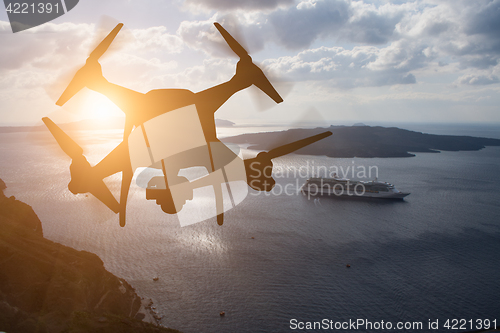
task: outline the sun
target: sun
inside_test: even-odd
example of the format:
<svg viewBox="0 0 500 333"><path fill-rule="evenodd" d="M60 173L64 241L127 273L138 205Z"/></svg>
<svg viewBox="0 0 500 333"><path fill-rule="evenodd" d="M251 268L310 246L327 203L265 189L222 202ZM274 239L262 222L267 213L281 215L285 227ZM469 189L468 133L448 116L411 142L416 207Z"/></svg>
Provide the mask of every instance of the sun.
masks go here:
<svg viewBox="0 0 500 333"><path fill-rule="evenodd" d="M85 116L85 118L96 119L103 119L115 117L123 117L123 113L117 106L104 96L97 94L91 94L86 100L83 106L81 111Z"/></svg>

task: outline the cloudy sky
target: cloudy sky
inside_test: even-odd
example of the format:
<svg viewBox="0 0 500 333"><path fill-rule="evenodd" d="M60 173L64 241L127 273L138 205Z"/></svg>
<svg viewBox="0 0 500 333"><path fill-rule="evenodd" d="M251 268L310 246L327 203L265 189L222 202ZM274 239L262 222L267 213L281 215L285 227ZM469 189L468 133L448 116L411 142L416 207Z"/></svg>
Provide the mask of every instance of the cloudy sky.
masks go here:
<svg viewBox="0 0 500 333"><path fill-rule="evenodd" d="M118 22L126 24L114 46L101 62L105 77L111 82L142 92L162 88L185 88L196 92L231 79L238 59L228 50L212 23L219 22L240 41L269 76L285 99L280 105L274 105L254 88L237 94L217 112L216 117L237 122L270 123L290 123L296 121L322 121L336 124L358 122L500 122L500 0L417 0L413 1L283 0L108 0L82 0L73 10L51 22L16 34L12 33L5 10L0 10L0 125L27 125L40 123L41 118L48 115L76 119L119 115L120 111L96 92L82 91L61 109L54 104L70 75L83 64L93 46Z"/></svg>

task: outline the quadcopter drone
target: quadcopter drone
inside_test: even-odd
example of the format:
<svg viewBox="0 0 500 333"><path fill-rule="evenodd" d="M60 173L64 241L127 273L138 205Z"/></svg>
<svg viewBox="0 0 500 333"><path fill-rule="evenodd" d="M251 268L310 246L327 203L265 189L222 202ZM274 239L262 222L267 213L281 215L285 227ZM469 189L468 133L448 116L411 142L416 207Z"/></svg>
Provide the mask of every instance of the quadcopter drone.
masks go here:
<svg viewBox="0 0 500 333"><path fill-rule="evenodd" d="M272 174L272 159L289 153L329 136L332 132L326 132L275 148L267 152L261 152L254 158L244 160L217 138L214 114L233 94L252 85L256 86L277 103L284 101L260 68L254 64L247 51L218 23L213 23L231 49L239 56L235 75L228 81L197 93L182 89L159 89L143 94L109 82L103 77L99 60L109 47L122 27L120 22L91 53L83 67L79 69L56 103L60 107L85 87L100 93L107 97L126 114L123 141L93 167L83 154L83 149L48 117L42 119L62 149L72 160L70 167L71 180L67 187L73 194L90 193L115 213L119 214L120 226L125 226L127 198L134 173L141 168L161 170L161 176L152 177L147 184L146 199L153 200L168 214L180 214L185 205L199 189L208 189L215 199L215 208L197 220L203 220L216 216L219 225L223 224L224 212L234 207L246 197L249 186L256 191L271 191L275 184ZM119 203L102 180L118 172L122 172L120 196ZM191 180L179 175L179 170L200 167L207 171L204 176Z"/></svg>

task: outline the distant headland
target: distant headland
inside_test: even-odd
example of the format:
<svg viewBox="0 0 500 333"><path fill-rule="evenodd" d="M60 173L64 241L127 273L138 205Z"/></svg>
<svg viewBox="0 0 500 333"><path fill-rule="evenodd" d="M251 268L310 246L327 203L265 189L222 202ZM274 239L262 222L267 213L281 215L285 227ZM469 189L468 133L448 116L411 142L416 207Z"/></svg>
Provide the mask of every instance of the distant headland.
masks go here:
<svg viewBox="0 0 500 333"><path fill-rule="evenodd" d="M500 146L500 139L494 139L466 136L460 136L428 134L392 127L368 126L361 123L354 126L331 126L327 128L301 129L292 129L284 131L247 134L224 138L222 142L249 145L248 149L261 150L269 150L277 146L329 130L334 134L331 136L299 150L294 153L306 155L314 155L343 158L359 157L363 158L374 157L411 157L416 155L412 153L422 152L439 153L439 151L476 151L488 146Z"/></svg>

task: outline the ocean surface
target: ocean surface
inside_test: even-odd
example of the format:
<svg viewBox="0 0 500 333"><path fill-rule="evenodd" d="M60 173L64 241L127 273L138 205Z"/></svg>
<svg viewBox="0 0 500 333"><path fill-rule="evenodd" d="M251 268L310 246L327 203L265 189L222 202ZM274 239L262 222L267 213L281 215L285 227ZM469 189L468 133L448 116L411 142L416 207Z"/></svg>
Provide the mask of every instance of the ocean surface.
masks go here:
<svg viewBox="0 0 500 333"><path fill-rule="evenodd" d="M187 332L404 332L457 332L478 329L479 320L494 320L500 325L500 147L488 147L479 151L420 153L411 158L336 159L316 156L290 155L275 160L277 187L270 195L250 191L245 201L225 214L224 226L218 226L214 219L181 228L175 216L165 215L154 202L145 200L145 190L133 184L130 192L126 227L120 229L117 217L91 196L71 194L67 189L70 162L47 132L0 133L0 176L8 186L6 193L31 205L41 220L46 238L99 255L109 271L127 280L143 298L152 298L163 325ZM309 199L298 193L298 189L313 172L317 174L326 171L344 171L347 177L367 180L375 178L394 184L399 190L412 193L403 201L363 200L331 198ZM83 131L71 134L82 145L91 164L98 162L120 141L120 131ZM409 129L438 134L470 135L500 138L500 128L492 126L450 126L421 124ZM221 132L221 136L260 131L256 128L242 127ZM121 178L116 174L105 181L117 195ZM307 322L329 323L328 329L306 329ZM461 320L454 330L445 328L446 320ZM395 329L399 322L417 329ZM356 328L343 324L363 320ZM437 329L429 329L429 322L437 322ZM335 324L342 325L348 329L335 329ZM379 328L383 320L386 329ZM388 321L393 327L387 330Z"/></svg>

